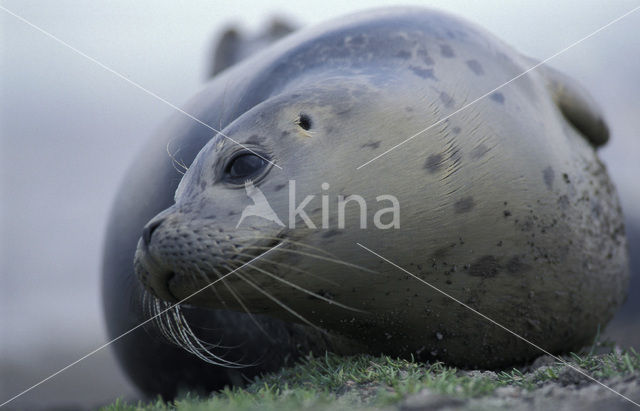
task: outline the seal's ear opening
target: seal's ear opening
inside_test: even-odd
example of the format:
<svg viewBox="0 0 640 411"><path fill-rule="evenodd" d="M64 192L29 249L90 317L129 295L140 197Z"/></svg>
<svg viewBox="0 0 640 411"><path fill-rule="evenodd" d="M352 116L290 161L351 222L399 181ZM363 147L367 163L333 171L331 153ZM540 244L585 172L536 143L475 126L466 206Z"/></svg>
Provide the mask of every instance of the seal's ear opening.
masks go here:
<svg viewBox="0 0 640 411"><path fill-rule="evenodd" d="M312 123L311 119L308 115L304 113L300 113L300 114L297 120L296 119L296 124L302 128L303 130L307 131L312 127Z"/></svg>
<svg viewBox="0 0 640 411"><path fill-rule="evenodd" d="M545 65L538 68L547 81L547 87L550 91L553 99L565 118L595 147L603 146L609 139L609 130L607 125L603 118L602 112L598 105L583 87L571 78L556 70Z"/></svg>

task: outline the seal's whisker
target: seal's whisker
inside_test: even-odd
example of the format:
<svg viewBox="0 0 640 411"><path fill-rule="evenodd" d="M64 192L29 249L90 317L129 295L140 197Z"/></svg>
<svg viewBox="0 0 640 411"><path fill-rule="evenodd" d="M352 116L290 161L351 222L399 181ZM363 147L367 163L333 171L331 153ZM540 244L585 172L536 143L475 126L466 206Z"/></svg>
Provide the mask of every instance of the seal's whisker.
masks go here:
<svg viewBox="0 0 640 411"><path fill-rule="evenodd" d="M265 290L261 289L258 285L251 281L246 278L242 275L239 275L239 277L261 293L284 309L306 324L319 331L319 332L326 333L326 332L293 309Z"/></svg>
<svg viewBox="0 0 640 411"><path fill-rule="evenodd" d="M227 347L223 346L219 343L214 344L205 342L195 335L181 311L179 305L166 312L165 322L160 322L160 328L164 335L171 341L201 359L211 364L229 368L245 368L256 364L244 364L226 359L222 356L213 353L210 349L228 349L234 347ZM156 311L161 312L170 304L156 299Z"/></svg>
<svg viewBox="0 0 640 411"><path fill-rule="evenodd" d="M228 80L225 84L222 95L221 104L221 109L220 114L218 120L219 125L218 130L222 130L223 129L222 124L222 119L223 117L226 113L226 104L225 106L226 100L226 96L229 84Z"/></svg>
<svg viewBox="0 0 640 411"><path fill-rule="evenodd" d="M179 328L181 324L185 324L189 329L187 333L191 338L197 339L199 344L208 347L209 349L214 348L226 348L224 349L236 348L234 347L224 346L220 344L221 340L217 343L210 343L203 340L196 336L188 323L181 310L177 313L180 315L180 321L176 323ZM198 289L199 285L193 276L189 276L189 279L192 285L193 289ZM210 281L206 275L201 274L201 276L206 282ZM220 300L222 300L215 289L212 291L217 295ZM190 345L195 348L192 344ZM186 342L189 343L189 341Z"/></svg>
<svg viewBox="0 0 640 411"><path fill-rule="evenodd" d="M291 314L300 320L304 323L310 326L320 332L326 335L326 331L311 322L299 313L262 288L238 272L234 273L241 279L268 298ZM247 277L251 277L248 274Z"/></svg>
<svg viewBox="0 0 640 411"><path fill-rule="evenodd" d="M184 175L188 168L184 163L183 161L179 160L175 157L178 153L180 151L179 147L178 149L175 153L171 153L170 148L171 141L168 141L167 144L166 149L167 153L171 159L173 168L179 173L183 175ZM180 166L181 170L176 167L177 166L175 165Z"/></svg>
<svg viewBox="0 0 640 411"><path fill-rule="evenodd" d="M210 343L197 336L182 313L178 306L172 310L167 311L157 317L156 321L163 335L170 341L181 347L199 358L212 364L223 366L227 368L244 368L254 366L260 363L260 359L248 364L241 363L243 357L236 361L232 361L225 359L223 355L214 354L211 349L225 349L230 350L238 347L242 345L228 346L221 344L222 338L216 343ZM149 298L153 300L154 305L152 305L156 314L163 312L170 305L146 293ZM199 270L198 273L207 283L211 281L206 274ZM190 278L195 288L199 287L194 278ZM217 290L213 289L220 301L224 301L218 294ZM213 270L219 278L221 274L216 270ZM270 341L271 337L263 330ZM163 316L162 320L157 320Z"/></svg>
<svg viewBox="0 0 640 411"><path fill-rule="evenodd" d="M313 250L317 251L329 257L336 258L335 254L329 252L319 247L317 247L298 241L287 238L272 236L256 235L258 236L246 237L238 237L235 239L251 241L256 240L273 240L278 241L283 243L287 243L307 248Z"/></svg>
<svg viewBox="0 0 640 411"><path fill-rule="evenodd" d="M279 249L275 251L281 252L285 252L295 254L303 255L308 257L335 263L367 272L375 274L379 274L378 272L352 263L347 262L343 260L321 256L314 254L307 253L302 251L283 248L279 248ZM272 247L258 246L248 246L244 249L255 249L260 250L269 249Z"/></svg>
<svg viewBox="0 0 640 411"><path fill-rule="evenodd" d="M248 268L253 269L262 273L268 276L289 286L305 293L309 295L322 300L328 303L348 310L358 312L365 313L367 312L353 307L348 306L338 302L306 289L298 285L258 267L249 265Z"/></svg>
<svg viewBox="0 0 640 411"><path fill-rule="evenodd" d="M210 351L213 349L229 349L234 347L223 346L220 342L216 343L209 343L204 341L197 337L189 325L180 308L180 306L176 306L167 311L171 304L163 301L146 292L143 297L143 303L150 315L154 318L154 322L163 336L173 343L177 345L201 359L215 365L231 368L244 368L255 364L243 364L225 359L225 358Z"/></svg>
<svg viewBox="0 0 640 411"><path fill-rule="evenodd" d="M223 279L221 281L243 309L249 316L252 321L256 326L269 340L269 341L273 342L272 338L261 325L250 311L242 299L229 283ZM206 263L207 266L215 273L218 278L222 278L221 274L210 264ZM209 283L208 277L202 273L208 281ZM216 287L208 287L213 289ZM201 272L200 268L197 270Z"/></svg>
<svg viewBox="0 0 640 411"><path fill-rule="evenodd" d="M214 343L209 343L201 339L191 332L191 334L194 338L198 338L200 342L211 348L218 348L231 349L239 347L240 345L229 346L221 345L220 342L213 344ZM210 283L211 279L203 272L196 267L195 267L198 272L200 276L206 283ZM227 304L225 302L218 293L215 287L209 287L223 304ZM193 289L197 289L202 285L197 283L193 277L189 277L193 286ZM187 322L186 318L181 314L182 322L186 324ZM219 278L221 274L216 270L213 270Z"/></svg>
<svg viewBox="0 0 640 411"><path fill-rule="evenodd" d="M226 359L222 356L215 354L211 351L211 348L229 348L227 347L223 347L219 344L211 345L205 342L205 344L211 346L208 348L204 346L202 340L194 334L191 328L182 314L179 309L174 312L174 321L184 341L188 343L188 351L205 361L214 364L223 366L227 368L245 368L256 364L244 364Z"/></svg>
<svg viewBox="0 0 640 411"><path fill-rule="evenodd" d="M214 287L209 287L210 291L214 294L219 302L226 308L227 306L226 302L219 294L216 288ZM200 269L197 266L193 268L195 268L198 274L204 281L207 284L212 282L210 278ZM218 272L215 272L218 277L220 276ZM197 286L193 288L197 290ZM213 267L209 267L212 268L213 270Z"/></svg>
<svg viewBox="0 0 640 411"><path fill-rule="evenodd" d="M144 314L148 315L149 317L153 317L158 314L155 303L157 299L147 291L142 291L142 305Z"/></svg>
<svg viewBox="0 0 640 411"><path fill-rule="evenodd" d="M283 267L292 271L293 271L308 275L314 278L328 283L339 288L340 284L332 280L324 278L309 271L296 267L292 265L281 262L277 262L270 259L265 258L261 258L261 261L271 264ZM249 257L252 258L255 257L251 254L238 252L236 255Z"/></svg>

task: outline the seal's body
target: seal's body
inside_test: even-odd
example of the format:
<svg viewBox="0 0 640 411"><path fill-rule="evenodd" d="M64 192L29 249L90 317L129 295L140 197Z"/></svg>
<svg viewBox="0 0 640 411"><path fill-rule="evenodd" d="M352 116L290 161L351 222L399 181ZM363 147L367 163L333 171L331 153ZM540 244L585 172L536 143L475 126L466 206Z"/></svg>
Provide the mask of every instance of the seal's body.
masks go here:
<svg viewBox="0 0 640 411"><path fill-rule="evenodd" d="M479 28L446 15L423 9L403 8L360 13L291 35L217 76L185 109L223 134L217 134L193 120L179 116L146 150L130 172L115 206L108 237L104 279L105 301L110 333L115 336L171 303L185 298L234 269L234 273L187 300L190 306L171 317L162 314L154 324L162 334L215 365L202 361L154 335L155 331L131 336L116 348L132 378L148 391L171 395L179 384L212 388L238 381L238 375L275 369L304 351L368 352L444 361L461 366L498 367L528 360L540 354L535 348L471 312L461 302L553 353L574 349L589 341L623 301L627 278L627 255L621 212L615 191L594 150L609 137L595 104L581 89L559 73L544 67L521 76L533 63ZM443 292L446 296L356 245L362 244ZM268 219L257 217L256 210L266 202L271 208ZM184 369L172 370L166 356L176 357ZM175 168L176 161L190 166L182 178ZM237 269L276 245L268 255ZM204 339L217 347L200 345ZM398 213L387 211L398 204Z"/></svg>

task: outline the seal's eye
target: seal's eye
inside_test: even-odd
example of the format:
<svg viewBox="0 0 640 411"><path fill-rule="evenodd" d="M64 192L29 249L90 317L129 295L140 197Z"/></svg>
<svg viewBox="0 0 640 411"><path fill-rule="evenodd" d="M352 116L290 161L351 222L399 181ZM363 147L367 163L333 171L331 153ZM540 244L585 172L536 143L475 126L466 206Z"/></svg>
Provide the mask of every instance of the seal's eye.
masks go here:
<svg viewBox="0 0 640 411"><path fill-rule="evenodd" d="M226 172L232 180L241 180L248 179L257 175L264 169L268 162L264 159L254 154L248 153L234 157L229 163L226 168Z"/></svg>

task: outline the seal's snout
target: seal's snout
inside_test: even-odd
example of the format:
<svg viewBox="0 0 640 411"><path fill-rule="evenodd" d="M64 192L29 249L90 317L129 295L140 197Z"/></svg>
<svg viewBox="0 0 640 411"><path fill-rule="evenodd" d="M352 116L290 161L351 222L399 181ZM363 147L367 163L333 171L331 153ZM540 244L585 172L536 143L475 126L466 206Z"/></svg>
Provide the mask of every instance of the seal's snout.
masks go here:
<svg viewBox="0 0 640 411"><path fill-rule="evenodd" d="M171 302L178 301L169 289L169 281L174 277L175 273L159 261L153 254L151 250L152 240L154 233L165 221L164 217L158 216L147 223L144 227L141 234L136 253L134 265L139 279L146 289L160 299Z"/></svg>
<svg viewBox="0 0 640 411"><path fill-rule="evenodd" d="M149 222L143 229L141 238L145 246L148 247L151 241L151 235L152 237L154 231L163 223L164 219L165 218L158 218L160 219L155 219Z"/></svg>
<svg viewBox="0 0 640 411"><path fill-rule="evenodd" d="M149 252L147 240L145 240L146 230L139 241L134 261L134 268L139 280L145 288L158 298L170 302L174 302L178 299L173 295L169 289L169 283L176 273L163 267Z"/></svg>

